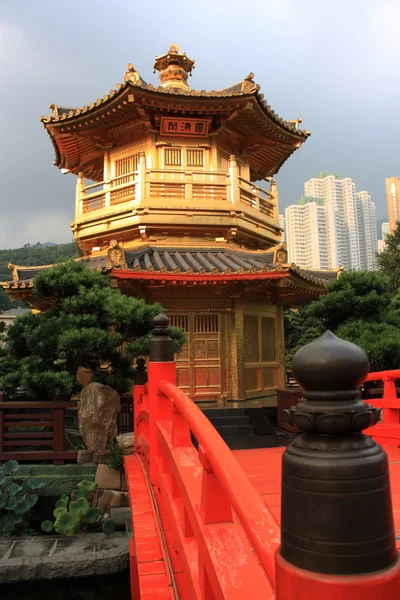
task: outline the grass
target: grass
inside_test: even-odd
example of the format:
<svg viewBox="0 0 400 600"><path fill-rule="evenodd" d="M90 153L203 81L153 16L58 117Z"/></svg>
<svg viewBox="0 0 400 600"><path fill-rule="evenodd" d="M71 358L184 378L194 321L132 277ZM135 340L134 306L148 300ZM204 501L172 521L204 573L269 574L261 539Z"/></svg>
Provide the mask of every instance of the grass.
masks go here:
<svg viewBox="0 0 400 600"><path fill-rule="evenodd" d="M43 488L37 491L40 496L60 496L63 494L69 494L81 480L95 481L96 465L88 464L81 465L75 464L58 465L44 464L23 464L20 468L17 474L18 479L26 479L34 477L40 478L45 484Z"/></svg>

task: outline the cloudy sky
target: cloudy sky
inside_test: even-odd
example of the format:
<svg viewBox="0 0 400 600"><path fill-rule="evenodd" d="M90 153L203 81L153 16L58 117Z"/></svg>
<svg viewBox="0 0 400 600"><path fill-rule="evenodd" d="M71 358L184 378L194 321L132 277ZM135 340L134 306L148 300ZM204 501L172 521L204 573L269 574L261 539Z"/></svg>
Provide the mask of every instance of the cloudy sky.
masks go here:
<svg viewBox="0 0 400 600"><path fill-rule="evenodd" d="M128 62L133 62L146 81L157 84L159 76L151 74L154 56L165 52L171 43L177 43L197 64L191 84L194 89L219 89L235 83L253 71L269 104L284 119L303 118L303 127L312 131L312 137L284 166L278 176L281 208L296 201L303 192L304 181L322 171L333 171L353 178L359 190L367 189L376 203L378 218L386 218L385 177L400 175L399 153L400 137L400 0L176 0L172 3L161 0L71 0L59 3L52 0L0 0L0 248L15 247L39 241L65 242L71 239L69 224L73 217L75 177L62 175L53 165L53 148L38 118L49 113L49 103L78 107L97 99L122 80Z"/></svg>

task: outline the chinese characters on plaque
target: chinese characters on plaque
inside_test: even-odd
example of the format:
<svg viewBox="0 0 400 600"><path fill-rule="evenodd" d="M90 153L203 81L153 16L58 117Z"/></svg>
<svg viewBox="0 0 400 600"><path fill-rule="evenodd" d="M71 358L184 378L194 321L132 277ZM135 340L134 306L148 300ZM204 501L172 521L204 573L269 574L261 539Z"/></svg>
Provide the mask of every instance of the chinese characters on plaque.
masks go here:
<svg viewBox="0 0 400 600"><path fill-rule="evenodd" d="M181 118L165 117L161 117L161 122L160 133L166 135L188 136L195 137L207 137L210 120L208 119L193 119L189 118L185 119Z"/></svg>

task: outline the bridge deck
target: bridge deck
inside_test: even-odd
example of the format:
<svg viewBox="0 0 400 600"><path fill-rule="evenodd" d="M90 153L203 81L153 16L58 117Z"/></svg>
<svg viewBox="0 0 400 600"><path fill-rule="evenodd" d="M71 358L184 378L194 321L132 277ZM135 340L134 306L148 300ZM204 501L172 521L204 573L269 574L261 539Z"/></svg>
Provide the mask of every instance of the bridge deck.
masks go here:
<svg viewBox="0 0 400 600"><path fill-rule="evenodd" d="M171 528L160 492L156 487L152 487L141 462L136 456L125 457L125 464L131 501L134 535L131 545L132 598L172 600L177 597L184 600L189 598L185 577L179 555L173 545ZM251 482L263 498L278 524L280 523L281 485L281 465L284 448L267 448L263 449L243 450L234 451L234 455L247 474ZM391 485L397 545L400 551L400 448L385 447L389 460Z"/></svg>
<svg viewBox="0 0 400 600"><path fill-rule="evenodd" d="M244 450L234 451L234 455L243 468L246 472L250 480L262 496L266 505L270 510L274 516L278 524L280 523L281 487L281 470L282 454L286 448L264 448L266 449ZM389 463L394 519L395 525L397 544L398 549L400 550L400 448L388 446L384 448L388 456Z"/></svg>

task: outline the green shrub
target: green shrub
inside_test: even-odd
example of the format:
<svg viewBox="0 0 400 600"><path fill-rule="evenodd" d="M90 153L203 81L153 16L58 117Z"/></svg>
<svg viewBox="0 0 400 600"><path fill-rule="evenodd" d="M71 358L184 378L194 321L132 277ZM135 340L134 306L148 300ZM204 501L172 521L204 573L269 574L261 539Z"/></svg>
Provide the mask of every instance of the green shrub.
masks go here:
<svg viewBox="0 0 400 600"><path fill-rule="evenodd" d="M20 481L16 475L20 467L18 462L14 460L10 460L3 465L0 469L0 536L20 535L28 530L31 513L31 509L37 504L38 497L36 493L32 493L44 486L44 484L39 478L32 478Z"/></svg>
<svg viewBox="0 0 400 600"><path fill-rule="evenodd" d="M99 509L95 507L90 507L90 501L97 488L97 484L89 481L81 481L72 492L70 496L62 495L56 504L53 513L55 521L46 520L41 525L42 531L49 533L54 529L57 533L68 536L76 535L80 531L95 530L101 527L104 533L108 535L115 531L115 523L110 519L105 520Z"/></svg>
<svg viewBox="0 0 400 600"><path fill-rule="evenodd" d="M109 442L108 449L108 453L109 457L108 466L110 469L121 470L123 469L123 457L125 453L124 447L115 440Z"/></svg>

